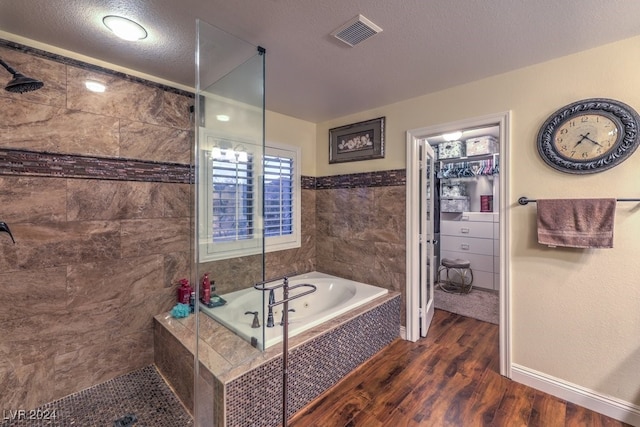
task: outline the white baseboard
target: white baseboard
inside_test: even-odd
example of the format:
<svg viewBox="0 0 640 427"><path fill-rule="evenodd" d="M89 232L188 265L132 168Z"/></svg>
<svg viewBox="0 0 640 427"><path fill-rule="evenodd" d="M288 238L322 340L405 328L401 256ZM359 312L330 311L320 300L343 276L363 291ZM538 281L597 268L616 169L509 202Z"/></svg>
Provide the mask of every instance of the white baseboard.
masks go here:
<svg viewBox="0 0 640 427"><path fill-rule="evenodd" d="M400 326L399 335L403 340L406 340L406 327L404 326Z"/></svg>
<svg viewBox="0 0 640 427"><path fill-rule="evenodd" d="M634 426L640 426L640 406L601 394L585 388L519 365L513 363L511 379L515 381L589 409Z"/></svg>

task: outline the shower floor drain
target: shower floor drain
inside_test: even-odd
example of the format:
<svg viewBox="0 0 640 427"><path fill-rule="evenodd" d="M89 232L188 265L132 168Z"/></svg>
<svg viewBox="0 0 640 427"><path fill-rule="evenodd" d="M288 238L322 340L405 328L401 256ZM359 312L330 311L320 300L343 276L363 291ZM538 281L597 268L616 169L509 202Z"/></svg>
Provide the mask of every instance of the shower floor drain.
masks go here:
<svg viewBox="0 0 640 427"><path fill-rule="evenodd" d="M128 414L114 421L114 427L129 427L133 426L137 421L137 417L133 414Z"/></svg>

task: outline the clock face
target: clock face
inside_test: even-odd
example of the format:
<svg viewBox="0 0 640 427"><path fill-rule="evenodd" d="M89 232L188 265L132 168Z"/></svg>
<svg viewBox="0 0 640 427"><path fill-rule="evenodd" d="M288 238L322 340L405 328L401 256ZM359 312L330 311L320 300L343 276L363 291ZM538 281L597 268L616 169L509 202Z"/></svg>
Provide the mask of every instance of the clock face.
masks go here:
<svg viewBox="0 0 640 427"><path fill-rule="evenodd" d="M537 139L538 153L547 164L559 171L576 174L586 174L600 172L607 170L619 164L631 156L640 143L640 117L633 108L621 102L604 98L591 98L569 104L551 115L540 128Z"/></svg>
<svg viewBox="0 0 640 427"><path fill-rule="evenodd" d="M618 126L614 120L602 114L587 113L576 116L566 121L555 130L553 138L553 144L559 156L574 161L590 161L606 155L613 149L618 141L619 130Z"/></svg>

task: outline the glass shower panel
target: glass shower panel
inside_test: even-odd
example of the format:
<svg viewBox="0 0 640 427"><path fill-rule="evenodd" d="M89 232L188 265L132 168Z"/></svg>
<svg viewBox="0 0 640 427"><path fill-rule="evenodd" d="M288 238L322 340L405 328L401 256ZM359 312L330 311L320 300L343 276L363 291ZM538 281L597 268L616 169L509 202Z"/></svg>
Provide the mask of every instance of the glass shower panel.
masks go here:
<svg viewBox="0 0 640 427"><path fill-rule="evenodd" d="M224 311L231 312L234 322L248 329L248 334L239 333L232 324L216 321L251 343L264 342L265 306L265 294L252 288L254 284L264 279L263 195L264 111L264 49L250 44L207 23L197 20L196 80L196 140L195 145L195 221L194 276L200 308L194 317L199 337L205 326L209 335L215 314ZM221 402L214 404L217 380L215 370L207 366L204 358L197 357L213 350L225 355L225 349L203 347L217 341L208 335L206 340L196 340L196 358L202 362L194 364L195 392L194 409L195 424L205 426L220 425ZM250 293L258 300L250 307L233 308L230 304L238 294ZM257 314L245 314L246 310Z"/></svg>

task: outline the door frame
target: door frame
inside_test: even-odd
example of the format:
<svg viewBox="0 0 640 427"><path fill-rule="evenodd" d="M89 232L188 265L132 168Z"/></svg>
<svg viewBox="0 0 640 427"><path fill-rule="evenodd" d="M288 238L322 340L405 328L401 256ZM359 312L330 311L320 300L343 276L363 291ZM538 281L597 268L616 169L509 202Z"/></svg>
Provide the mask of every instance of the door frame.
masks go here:
<svg viewBox="0 0 640 427"><path fill-rule="evenodd" d="M406 177L406 340L416 341L420 338L419 297L419 270L416 264L419 260L419 255L415 249L416 244L419 216L419 186L420 172L416 140L432 135L447 133L463 129L477 128L498 124L500 133L499 144L500 162L499 185L499 210L500 222L499 233L500 253L499 322L499 340L500 374L509 378L512 376L511 355L511 333L510 284L509 267L510 263L508 202L510 198L509 180L510 176L509 165L509 151L511 135L511 111L498 113L435 125L406 131L407 164Z"/></svg>

